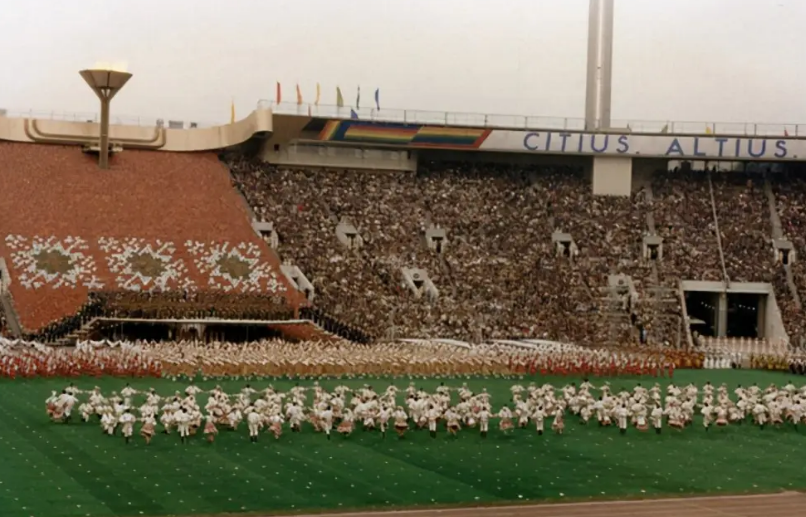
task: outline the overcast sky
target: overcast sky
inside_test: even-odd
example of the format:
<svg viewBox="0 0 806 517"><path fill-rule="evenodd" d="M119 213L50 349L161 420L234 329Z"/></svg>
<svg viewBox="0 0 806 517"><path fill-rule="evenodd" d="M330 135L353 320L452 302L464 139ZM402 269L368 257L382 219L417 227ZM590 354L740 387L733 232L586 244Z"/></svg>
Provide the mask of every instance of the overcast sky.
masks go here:
<svg viewBox="0 0 806 517"><path fill-rule="evenodd" d="M307 99L313 100L317 80L322 86L322 103L335 104L335 87L340 84L348 104L353 103L359 83L367 104L375 88L380 87L382 106L471 112L578 117L584 114L588 0L147 0L129 1L97 0L4 0L0 17L0 107L15 111L32 109L97 112L97 101L76 72L99 61L125 61L134 77L113 104L113 115L137 115L209 122L227 120L233 96L240 119L262 98L273 100L276 80L282 82L285 100L294 99L294 84L299 82ZM806 60L802 57L806 42L806 0L615 0L613 119L806 123Z"/></svg>

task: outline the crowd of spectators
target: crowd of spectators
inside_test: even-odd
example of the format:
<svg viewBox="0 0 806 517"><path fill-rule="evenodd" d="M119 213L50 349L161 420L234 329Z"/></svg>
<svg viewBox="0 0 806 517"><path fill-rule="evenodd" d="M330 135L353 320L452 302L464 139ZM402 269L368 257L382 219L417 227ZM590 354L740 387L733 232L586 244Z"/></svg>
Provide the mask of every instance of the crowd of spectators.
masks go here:
<svg viewBox="0 0 806 517"><path fill-rule="evenodd" d="M627 326L603 313L608 274L625 273L639 279L647 274L639 259L645 218L632 198L594 197L581 170L574 168L482 163L422 163L417 172L398 172L286 169L255 161L238 160L231 163L233 178L259 218L273 223L279 234L279 256L297 265L316 287L314 305L334 317L383 337L438 337L468 340L539 337L585 343L615 328L619 340L635 337L626 308L622 309ZM414 296L402 286L401 266L424 268L440 293L436 299ZM342 219L355 226L365 245L352 251L339 243L334 229ZM558 256L551 236L554 231L570 234L576 247L574 257ZM445 228L447 241L441 253L427 247L424 234L430 226Z"/></svg>
<svg viewBox="0 0 806 517"><path fill-rule="evenodd" d="M783 237L791 242L796 254L796 259L791 267L794 282L802 303L806 298L806 265L802 261L806 254L806 182L798 176L778 173L769 175L775 194L777 207L782 229ZM802 310L791 296L785 299L782 305L780 292L789 291L786 282L785 271L781 265L777 270L775 288L784 323L790 335L790 340L799 346L806 345L806 324Z"/></svg>
<svg viewBox="0 0 806 517"><path fill-rule="evenodd" d="M660 281L665 285L676 288L679 279L720 281L724 279L717 241L715 221L707 182L704 172L677 169L670 171L657 171L653 177L653 211L656 231L663 240L663 261L659 263Z"/></svg>
<svg viewBox="0 0 806 517"><path fill-rule="evenodd" d="M773 260L772 233L769 204L764 185L766 178L762 172L674 171L656 173L653 186L655 219L658 232L664 239L664 260L662 264L665 279L670 287L680 278L696 280L728 280L732 282L764 282L772 284L785 327L793 343L799 343L804 333L803 314L791 294L783 265ZM785 237L791 239L796 249L804 249L803 231L806 227L806 184L778 174L767 174L775 186L775 195L781 218ZM799 291L806 292L806 270L799 262L795 267ZM724 275L722 270L713 215L714 207L716 211L725 265ZM712 208L708 183L709 174L715 201Z"/></svg>
<svg viewBox="0 0 806 517"><path fill-rule="evenodd" d="M790 342L794 345L803 346L803 340L806 335L804 332L806 329L806 322L802 311L791 294L787 281L786 272L783 265L778 265L774 270L774 274L772 280L773 287L776 295L776 301L781 314L782 320L790 338Z"/></svg>
<svg viewBox="0 0 806 517"><path fill-rule="evenodd" d="M773 256L771 241L772 234L769 203L764 188L764 178L761 173L731 172L711 172L711 177L727 276L731 282L771 282L774 275Z"/></svg>

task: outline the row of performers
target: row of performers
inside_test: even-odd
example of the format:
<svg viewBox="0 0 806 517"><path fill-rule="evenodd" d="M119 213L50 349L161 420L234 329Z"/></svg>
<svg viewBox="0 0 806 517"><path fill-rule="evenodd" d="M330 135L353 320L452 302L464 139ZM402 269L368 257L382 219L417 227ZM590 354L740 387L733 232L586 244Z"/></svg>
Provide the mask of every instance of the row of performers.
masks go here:
<svg viewBox="0 0 806 517"><path fill-rule="evenodd" d="M159 377L167 375L160 361L141 351L112 349L92 350L79 350L18 348L11 350L0 350L0 377L7 378L105 376L132 377ZM698 353L679 351L672 351L661 354L641 355L632 353L602 352L592 355L588 353L553 353L535 356L511 355L503 367L512 375L531 375L590 376L619 376L624 375L637 376L672 377L676 368L702 368L704 356ZM241 371L240 378L255 375L248 371ZM396 375L395 371L389 371L386 375ZM314 370L308 376L317 376Z"/></svg>

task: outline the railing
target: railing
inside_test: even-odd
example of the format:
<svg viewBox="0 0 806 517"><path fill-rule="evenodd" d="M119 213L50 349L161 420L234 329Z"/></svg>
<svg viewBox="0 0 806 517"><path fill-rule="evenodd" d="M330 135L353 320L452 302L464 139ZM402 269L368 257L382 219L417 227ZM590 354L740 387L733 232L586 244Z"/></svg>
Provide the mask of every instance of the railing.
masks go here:
<svg viewBox="0 0 806 517"><path fill-rule="evenodd" d="M585 120L580 117L528 116L520 115L490 114L418 110L365 107L359 109L331 105L299 104L288 102L277 104L272 101L261 99L257 106L262 109L272 109L276 114L305 116L309 114L316 117L347 120L353 118L353 112L361 120L463 127L480 127L493 129L532 130L557 130L580 131L585 130ZM636 119L611 120L612 131L636 133L662 133L704 135L710 134L721 135L806 138L806 124L697 121L656 121ZM0 117L25 118L79 122L99 122L100 116L95 112L70 112L51 110L0 110ZM139 116L117 115L112 114L111 120L112 124L151 127L157 126L158 120L162 120L167 128L171 119ZM215 122L180 121L189 129L192 122L199 128L227 124L227 119Z"/></svg>
<svg viewBox="0 0 806 517"><path fill-rule="evenodd" d="M285 102L279 104L263 99L258 102L258 107L264 109L272 109L275 114L296 115L348 120L356 116L361 120L466 127L481 127L494 129L533 130L558 130L581 131L585 129L585 118L572 117L533 116L467 113L398 109L376 109L372 107L357 109L347 106L300 104ZM785 123L744 123L697 121L652 121L636 119L610 121L612 130L634 133L663 133L704 135L708 134L723 135L797 137L806 137L806 124Z"/></svg>
<svg viewBox="0 0 806 517"><path fill-rule="evenodd" d="M0 117L17 118L25 118L43 120L65 121L72 122L91 122L96 123L100 122L100 114L95 112L71 112L51 110L29 110L25 111L21 110L0 110ZM183 128L190 129L191 124L196 124L197 128L211 127L228 123L227 121L215 122L198 122L194 120L185 121L178 119L147 117L123 115L118 116L113 113L110 117L110 123L117 125L125 125L147 127L154 127L158 125L158 121L162 120L165 127L169 127L169 122L174 120L183 124Z"/></svg>

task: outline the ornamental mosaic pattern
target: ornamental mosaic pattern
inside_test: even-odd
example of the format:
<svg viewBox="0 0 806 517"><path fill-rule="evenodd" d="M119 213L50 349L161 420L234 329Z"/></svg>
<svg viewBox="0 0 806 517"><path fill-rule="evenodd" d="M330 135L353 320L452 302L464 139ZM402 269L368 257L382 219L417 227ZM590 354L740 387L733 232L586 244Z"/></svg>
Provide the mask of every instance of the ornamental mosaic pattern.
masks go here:
<svg viewBox="0 0 806 517"><path fill-rule="evenodd" d="M204 243L196 241L186 241L187 252L192 256L196 266L202 274L207 276L209 287L223 290L229 292L278 292L287 290L285 285L280 282L269 264L261 260L261 251L257 245L250 243Z"/></svg>
<svg viewBox="0 0 806 517"><path fill-rule="evenodd" d="M98 290L104 286L98 277L95 261L88 253L89 247L86 240L76 237L67 237L60 239L54 236L46 237L36 236L29 238L17 235L8 235L5 240L6 244L11 251L11 261L16 274L16 281L27 289L39 289L47 286L55 289L65 287L75 288L80 286Z"/></svg>
<svg viewBox="0 0 806 517"><path fill-rule="evenodd" d="M113 274L116 286L121 289L135 291L162 291L176 289L193 290L195 284L188 276L187 267L182 259L175 256L176 248L172 242L157 240L151 242L138 238L117 239L113 238L98 238L99 248L104 252L109 271Z"/></svg>

